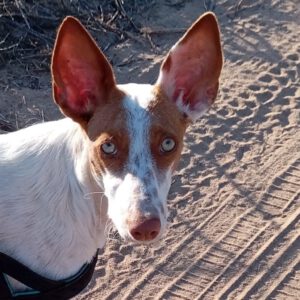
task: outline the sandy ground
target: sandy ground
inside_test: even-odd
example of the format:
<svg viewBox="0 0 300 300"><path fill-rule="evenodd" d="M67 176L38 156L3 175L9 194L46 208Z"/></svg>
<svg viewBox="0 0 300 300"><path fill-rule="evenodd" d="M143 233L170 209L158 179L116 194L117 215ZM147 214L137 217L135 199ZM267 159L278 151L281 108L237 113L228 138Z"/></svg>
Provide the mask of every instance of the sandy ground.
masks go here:
<svg viewBox="0 0 300 300"><path fill-rule="evenodd" d="M170 226L168 233L159 243L149 247L124 244L114 230L110 233L106 247L101 253L92 282L77 299L186 299L300 299L300 85L299 81L300 65L300 2L295 0L279 1L222 1L216 1L215 11L219 18L224 49L225 61L218 100L208 114L189 129L180 165L174 179L169 198ZM204 10L202 2L193 0L189 1L176 1L178 5L168 5L169 1L163 1L140 18L145 27L154 31L151 36L155 48L147 41L130 40L111 49L107 53L112 60L119 82L155 82L161 60L168 49L179 37L183 28L187 28ZM51 93L48 82L49 74L40 79L45 84L42 90L19 89L12 86L0 95L0 116L10 119L14 127L22 127L40 120L56 119L60 116L51 101ZM177 27L179 32L171 32ZM5 69L1 74L5 77Z"/></svg>

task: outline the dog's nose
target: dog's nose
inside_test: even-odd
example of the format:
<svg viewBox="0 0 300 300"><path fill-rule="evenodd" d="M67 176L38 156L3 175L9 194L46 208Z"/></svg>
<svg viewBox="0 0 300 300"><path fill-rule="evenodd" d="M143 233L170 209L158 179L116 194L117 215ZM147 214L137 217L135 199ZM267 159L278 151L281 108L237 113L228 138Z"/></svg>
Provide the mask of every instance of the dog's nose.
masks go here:
<svg viewBox="0 0 300 300"><path fill-rule="evenodd" d="M140 241L150 241L156 238L160 231L161 225L161 221L157 218L150 218L152 219L147 219L137 224L136 224L130 228L130 233L135 240Z"/></svg>

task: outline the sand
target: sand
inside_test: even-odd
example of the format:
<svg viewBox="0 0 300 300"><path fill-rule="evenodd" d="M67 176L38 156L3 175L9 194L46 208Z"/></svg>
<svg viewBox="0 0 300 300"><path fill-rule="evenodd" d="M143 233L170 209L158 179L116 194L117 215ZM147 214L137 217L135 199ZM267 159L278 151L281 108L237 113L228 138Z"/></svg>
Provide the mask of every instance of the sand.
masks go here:
<svg viewBox="0 0 300 300"><path fill-rule="evenodd" d="M218 16L221 28L225 62L218 99L208 114L188 129L181 161L174 178L169 197L170 223L166 236L158 243L149 247L127 244L122 241L114 229L110 232L106 247L101 253L92 282L76 299L154 299L186 299L300 299L300 60L300 2L295 0L277 1L222 1L216 1L215 12ZM160 63L166 52L180 36L183 29L187 27L205 10L201 0L185 1L161 1L154 9L139 17L146 30L152 30L151 39L156 48L151 47L151 43L128 40L107 52L113 63L119 82L155 82ZM59 113L51 101L51 90L47 86L41 90L20 89L14 88L1 93L0 104L0 114L11 117L19 128L42 119L58 119Z"/></svg>

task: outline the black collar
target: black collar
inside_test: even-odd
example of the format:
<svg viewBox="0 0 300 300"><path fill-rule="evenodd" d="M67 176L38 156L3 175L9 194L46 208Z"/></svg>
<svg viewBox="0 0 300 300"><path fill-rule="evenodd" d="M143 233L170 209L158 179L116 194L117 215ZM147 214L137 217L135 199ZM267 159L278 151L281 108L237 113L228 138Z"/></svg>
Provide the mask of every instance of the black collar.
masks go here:
<svg viewBox="0 0 300 300"><path fill-rule="evenodd" d="M63 280L54 281L41 276L31 270L19 262L9 256L0 252L0 299L22 299L39 300L41 299L46 300L55 299L60 300L69 299L82 291L91 280L97 260L98 254L98 250L90 263L84 265L77 274L67 279ZM6 279L6 275L8 275L34 290L21 293L12 293L11 289L7 280Z"/></svg>

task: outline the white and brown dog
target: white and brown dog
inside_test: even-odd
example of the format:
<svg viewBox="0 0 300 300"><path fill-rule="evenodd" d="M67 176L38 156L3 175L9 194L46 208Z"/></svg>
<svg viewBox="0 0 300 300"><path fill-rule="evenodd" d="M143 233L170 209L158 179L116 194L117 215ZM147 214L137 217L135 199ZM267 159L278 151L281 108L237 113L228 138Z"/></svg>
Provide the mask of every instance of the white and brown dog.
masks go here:
<svg viewBox="0 0 300 300"><path fill-rule="evenodd" d="M67 118L41 124L0 136L0 252L12 257L38 274L53 280L62 280L75 274L87 263L91 261L97 249L104 246L107 220L111 219L121 236L126 240L138 242L150 242L158 239L166 229L167 210L166 201L171 182L171 177L181 153L184 133L188 124L198 118L211 106L217 95L219 78L222 66L222 54L218 24L213 13L206 13L198 19L172 48L162 64L156 85L131 83L122 85L116 84L112 67L94 41L77 19L68 16L59 28L52 59L53 99ZM11 277L5 276L14 292L22 290L24 286Z"/></svg>

